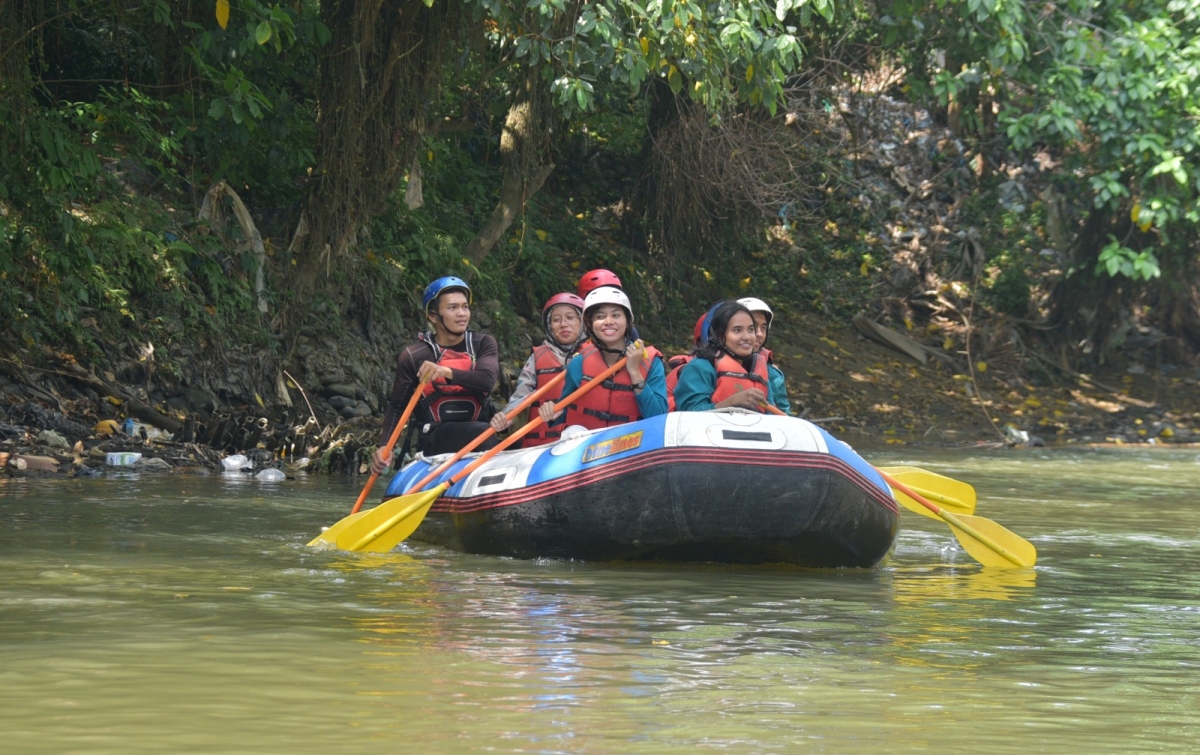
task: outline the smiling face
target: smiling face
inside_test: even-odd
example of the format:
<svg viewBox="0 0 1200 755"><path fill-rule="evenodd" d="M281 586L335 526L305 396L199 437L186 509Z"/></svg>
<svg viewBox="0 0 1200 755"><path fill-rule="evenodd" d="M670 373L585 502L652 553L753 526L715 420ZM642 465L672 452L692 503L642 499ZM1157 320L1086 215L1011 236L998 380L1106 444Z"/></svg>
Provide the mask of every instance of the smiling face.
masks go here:
<svg viewBox="0 0 1200 755"><path fill-rule="evenodd" d="M590 328L597 341L606 348L615 349L624 349L628 322L625 311L621 306L613 304L603 304L595 307L588 313L590 317Z"/></svg>
<svg viewBox="0 0 1200 755"><path fill-rule="evenodd" d="M553 337L559 344L568 345L575 343L579 336L582 324L578 310L572 306L564 304L556 305L551 311L549 318L549 330Z"/></svg>
<svg viewBox="0 0 1200 755"><path fill-rule="evenodd" d="M753 312L752 314L755 324L756 331L755 336L755 350L760 349L765 341L768 333L768 322L766 314L762 312Z"/></svg>
<svg viewBox="0 0 1200 755"><path fill-rule="evenodd" d="M467 295L460 291L455 290L441 294L436 302L438 318L431 313L428 318L436 329L440 328L450 335L457 336L463 335L469 327L471 314Z"/></svg>
<svg viewBox="0 0 1200 755"><path fill-rule="evenodd" d="M756 347L756 341L757 327L752 317L744 312L737 312L731 317L724 335L724 342L725 348L738 357L746 357L753 353Z"/></svg>

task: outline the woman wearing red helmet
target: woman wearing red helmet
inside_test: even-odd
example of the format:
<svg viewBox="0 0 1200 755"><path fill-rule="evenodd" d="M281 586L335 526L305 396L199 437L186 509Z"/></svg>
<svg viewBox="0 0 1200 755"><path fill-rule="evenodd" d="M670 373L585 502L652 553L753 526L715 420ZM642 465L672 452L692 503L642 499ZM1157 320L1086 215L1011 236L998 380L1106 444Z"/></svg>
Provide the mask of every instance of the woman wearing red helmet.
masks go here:
<svg viewBox="0 0 1200 755"><path fill-rule="evenodd" d="M535 348L523 367L514 390L504 411L494 416L489 424L499 433L512 426L506 415L534 391L544 386L565 369L566 362L577 350L582 339L583 299L571 293L559 293L549 299L542 308L543 323L547 338L543 343ZM536 431L527 434L520 444L527 448L556 441L560 435L560 428L543 427ZM536 402L529 407L530 417L534 416L543 402Z"/></svg>
<svg viewBox="0 0 1200 755"><path fill-rule="evenodd" d="M706 343L694 351L695 357L682 368L674 393L676 408L681 411L701 411L726 408L737 408L764 411L766 405L775 406L766 359L757 353L757 327L749 309L737 301L725 301L711 311L705 335Z"/></svg>

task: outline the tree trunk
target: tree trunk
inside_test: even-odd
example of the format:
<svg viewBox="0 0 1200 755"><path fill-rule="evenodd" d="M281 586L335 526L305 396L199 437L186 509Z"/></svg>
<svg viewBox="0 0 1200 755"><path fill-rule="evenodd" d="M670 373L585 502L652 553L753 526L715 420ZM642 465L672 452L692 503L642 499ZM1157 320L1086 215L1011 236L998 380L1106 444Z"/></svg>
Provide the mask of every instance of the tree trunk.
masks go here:
<svg viewBox="0 0 1200 755"><path fill-rule="evenodd" d="M522 73L522 83L507 114L500 140L500 153L503 177L499 200L483 226L465 248L464 254L476 267L484 260L524 208L527 201L539 190L555 166L548 156L552 109L549 91L533 69L525 67Z"/></svg>
<svg viewBox="0 0 1200 755"><path fill-rule="evenodd" d="M1072 272L1057 283L1050 295L1050 320L1059 341L1078 355L1072 362L1103 365L1107 361L1110 337L1120 322L1123 307L1127 305L1131 280L1096 272L1099 255L1111 233L1121 239L1128 230L1128 209L1120 208L1116 211L1092 209L1074 242L1069 265Z"/></svg>
<svg viewBox="0 0 1200 755"><path fill-rule="evenodd" d="M1197 267L1195 245L1184 242L1182 248L1170 247L1159 252L1162 275L1155 280L1150 299L1153 313L1160 329L1169 336L1178 339L1193 351L1200 349L1200 298L1197 291ZM1185 232L1171 234L1175 239L1187 239L1189 235Z"/></svg>
<svg viewBox="0 0 1200 755"><path fill-rule="evenodd" d="M464 30L469 17L456 0L438 1L430 9L420 0L328 0L321 3L321 18L333 36L322 61L318 94L319 110L317 129L318 166L306 197L303 217L293 243L297 268L292 303L295 308L304 307L321 280L343 263L348 250L356 244L359 230L386 206L387 196L394 190L423 134L427 103L439 84L449 43Z"/></svg>

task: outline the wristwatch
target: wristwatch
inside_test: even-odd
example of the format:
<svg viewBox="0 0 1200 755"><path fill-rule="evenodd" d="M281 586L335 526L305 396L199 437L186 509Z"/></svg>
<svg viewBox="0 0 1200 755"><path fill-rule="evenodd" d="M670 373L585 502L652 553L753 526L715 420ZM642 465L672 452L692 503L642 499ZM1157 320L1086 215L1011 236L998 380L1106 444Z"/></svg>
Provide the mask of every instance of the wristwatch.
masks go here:
<svg viewBox="0 0 1200 755"><path fill-rule="evenodd" d="M637 382L632 384L632 386L635 391L644 389L646 384L644 380Z"/></svg>

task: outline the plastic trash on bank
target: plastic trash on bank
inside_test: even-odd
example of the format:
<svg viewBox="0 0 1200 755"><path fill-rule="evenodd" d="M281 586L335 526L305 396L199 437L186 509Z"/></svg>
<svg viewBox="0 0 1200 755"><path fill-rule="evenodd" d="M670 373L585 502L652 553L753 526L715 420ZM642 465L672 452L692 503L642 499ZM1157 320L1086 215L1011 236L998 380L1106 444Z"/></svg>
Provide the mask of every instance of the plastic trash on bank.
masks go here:
<svg viewBox="0 0 1200 755"><path fill-rule="evenodd" d="M253 469L253 464L245 455L239 454L234 454L220 460L224 471L239 471Z"/></svg>
<svg viewBox="0 0 1200 755"><path fill-rule="evenodd" d="M265 482L278 482L286 479L285 473L278 469L272 468L267 468L262 470L255 475L255 479Z"/></svg>
<svg viewBox="0 0 1200 755"><path fill-rule="evenodd" d="M142 459L142 454L137 452L108 452L106 455L106 464L110 466L129 466Z"/></svg>
<svg viewBox="0 0 1200 755"><path fill-rule="evenodd" d="M144 423L136 422L131 418L127 418L122 425L122 429L125 434L132 437L144 437L149 440L171 440L174 435L164 430Z"/></svg>

